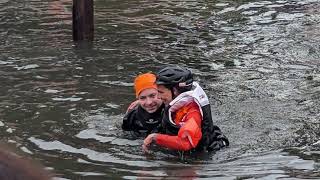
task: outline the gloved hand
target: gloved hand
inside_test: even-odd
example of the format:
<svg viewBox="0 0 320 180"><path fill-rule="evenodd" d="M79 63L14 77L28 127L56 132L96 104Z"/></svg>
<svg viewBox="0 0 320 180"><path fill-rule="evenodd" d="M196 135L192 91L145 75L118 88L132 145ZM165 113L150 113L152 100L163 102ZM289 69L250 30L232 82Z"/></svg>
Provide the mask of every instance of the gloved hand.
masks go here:
<svg viewBox="0 0 320 180"><path fill-rule="evenodd" d="M126 113L127 113L132 110L136 108L139 104L139 100L135 100L135 101L131 103L127 109Z"/></svg>
<svg viewBox="0 0 320 180"><path fill-rule="evenodd" d="M155 133L151 133L153 134L150 134L145 138L144 143L142 146L144 152L148 153L149 151L148 149L152 142L155 141L156 136L157 134Z"/></svg>
<svg viewBox="0 0 320 180"><path fill-rule="evenodd" d="M229 141L226 136L225 136L222 134L218 136L217 137L208 147L207 150L210 151L216 151L221 149L221 148L229 146Z"/></svg>

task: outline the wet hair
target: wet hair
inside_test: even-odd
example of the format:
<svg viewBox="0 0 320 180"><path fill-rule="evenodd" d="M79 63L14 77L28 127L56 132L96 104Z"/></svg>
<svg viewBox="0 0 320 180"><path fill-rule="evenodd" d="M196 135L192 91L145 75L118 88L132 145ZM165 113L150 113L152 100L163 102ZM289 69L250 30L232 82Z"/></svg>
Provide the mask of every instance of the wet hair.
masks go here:
<svg viewBox="0 0 320 180"><path fill-rule="evenodd" d="M169 89L172 93L173 95L173 88L175 88L178 92L178 94L180 94L184 92L189 91L192 89L192 86L179 87L178 85L174 85L162 84L165 88Z"/></svg>
<svg viewBox="0 0 320 180"><path fill-rule="evenodd" d="M50 174L44 168L39 165L34 163L33 161L22 158L11 152L7 150L0 148L0 179L3 180L49 180L52 178Z"/></svg>

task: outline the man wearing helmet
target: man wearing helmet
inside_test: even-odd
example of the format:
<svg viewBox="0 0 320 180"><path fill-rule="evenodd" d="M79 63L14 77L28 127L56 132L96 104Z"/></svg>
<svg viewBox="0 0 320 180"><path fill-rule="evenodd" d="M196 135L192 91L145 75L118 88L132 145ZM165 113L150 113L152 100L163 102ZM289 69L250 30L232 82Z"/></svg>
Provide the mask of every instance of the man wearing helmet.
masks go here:
<svg viewBox="0 0 320 180"><path fill-rule="evenodd" d="M216 150L229 145L229 141L222 133L219 127L213 125L211 110L208 98L206 94L196 81L194 83L192 73L187 69L177 66L170 66L160 70L156 75L157 76L156 83L158 88L159 96L166 105L162 120L162 133L154 133L145 138L143 146L144 151L148 151L148 147L152 143L169 149L183 151L188 151L193 149L211 151Z"/></svg>
<svg viewBox="0 0 320 180"><path fill-rule="evenodd" d="M122 128L123 130L128 131L134 132L134 135L139 136L145 136L151 133L156 131L158 127L161 122L161 115L164 108L164 103L163 105L162 100L158 98L158 94L157 87L155 83L156 79L155 75L151 73L147 73L139 75L135 78L134 83L134 87L137 100L136 103L133 103L133 107L129 107L128 111L123 119Z"/></svg>

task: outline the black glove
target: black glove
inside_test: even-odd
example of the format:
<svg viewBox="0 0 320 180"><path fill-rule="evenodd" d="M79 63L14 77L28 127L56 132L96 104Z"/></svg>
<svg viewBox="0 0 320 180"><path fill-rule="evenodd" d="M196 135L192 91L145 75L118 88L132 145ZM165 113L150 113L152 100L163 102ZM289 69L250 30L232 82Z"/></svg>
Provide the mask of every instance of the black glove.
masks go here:
<svg viewBox="0 0 320 180"><path fill-rule="evenodd" d="M215 140L208 146L207 150L210 151L216 151L221 149L221 148L229 146L229 141L226 136L225 136L221 134L222 135L217 136Z"/></svg>

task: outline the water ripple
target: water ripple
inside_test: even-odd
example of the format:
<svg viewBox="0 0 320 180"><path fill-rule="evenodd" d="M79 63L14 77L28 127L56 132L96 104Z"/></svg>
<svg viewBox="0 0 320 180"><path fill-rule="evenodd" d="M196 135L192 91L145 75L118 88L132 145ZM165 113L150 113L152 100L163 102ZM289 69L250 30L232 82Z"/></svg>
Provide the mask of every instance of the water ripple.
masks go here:
<svg viewBox="0 0 320 180"><path fill-rule="evenodd" d="M313 143L319 140L319 95L320 5L318 0L244 1L218 1L213 3L204 1L142 1L128 0L95 1L95 40L91 43L73 43L72 38L72 27L71 16L72 2L68 0L34 0L30 1L0 0L0 79L1 83L0 90L0 133L4 141L13 143L24 153L41 160L64 178L112 179L133 178L159 179L164 178L218 178L225 179L248 178L264 179L287 178L311 178L317 176L318 146ZM175 155L157 151L149 156L144 155L141 150L142 139L133 140L121 131L122 116L130 102L134 100L133 80L136 75L148 71L156 71L161 65L178 64L190 68L205 89L212 102L212 109L215 123L219 125L230 139L232 147L218 152L206 158L199 157L182 160ZM299 149L297 154L283 153L280 149L293 146L306 148Z"/></svg>

